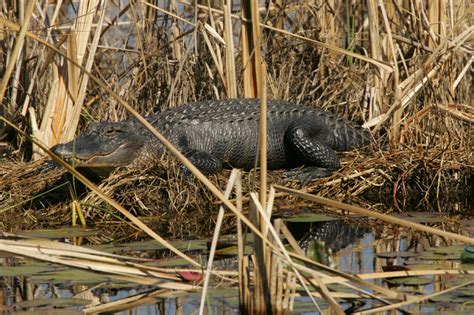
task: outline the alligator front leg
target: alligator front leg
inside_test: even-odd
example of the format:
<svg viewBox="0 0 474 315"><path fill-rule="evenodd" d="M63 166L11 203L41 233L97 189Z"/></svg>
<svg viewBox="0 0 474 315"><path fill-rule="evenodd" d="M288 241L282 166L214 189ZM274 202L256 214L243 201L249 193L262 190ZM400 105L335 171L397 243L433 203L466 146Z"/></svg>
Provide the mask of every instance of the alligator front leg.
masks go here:
<svg viewBox="0 0 474 315"><path fill-rule="evenodd" d="M285 177L292 177L300 180L303 186L315 179L331 175L334 171L340 168L340 162L336 152L331 148L330 144L332 132L329 130L318 129L318 126L311 125L310 122L304 121L300 122L295 122L287 131L285 135L285 145L290 146L291 156L301 162L306 166L302 169L294 169L285 173Z"/></svg>
<svg viewBox="0 0 474 315"><path fill-rule="evenodd" d="M222 161L216 157L208 153L201 151L196 150L192 150L185 153L185 155L200 171L206 175L214 174L218 173L222 171L223 167ZM183 166L185 174L189 174L189 170Z"/></svg>

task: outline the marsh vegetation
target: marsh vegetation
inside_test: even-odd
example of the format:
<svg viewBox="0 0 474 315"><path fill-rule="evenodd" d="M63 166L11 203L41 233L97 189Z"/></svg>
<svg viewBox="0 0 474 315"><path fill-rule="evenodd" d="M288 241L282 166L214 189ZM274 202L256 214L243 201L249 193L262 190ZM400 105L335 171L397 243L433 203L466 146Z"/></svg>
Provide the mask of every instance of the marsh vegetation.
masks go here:
<svg viewBox="0 0 474 315"><path fill-rule="evenodd" d="M178 1L14 1L2 4L0 15L0 120L0 230L4 231L0 250L9 255L2 265L12 264L12 257L25 257L68 267L91 270L98 275L144 286L155 291L124 301L124 308L149 298L170 298L185 292L197 292L201 299L196 305L202 314L206 307L207 288L222 285L235 291L240 311L267 313L297 310L302 294L315 310L330 309L335 313L400 309L409 304L419 303L435 297L401 290L399 285L364 281L363 270L337 270L308 258L284 220L302 213L321 213L351 221L350 212L367 218L366 226L379 225L385 238L395 236L398 225L408 229L411 255L419 255L429 247L473 244L468 223L472 219L474 123L472 72L473 8L469 1L354 1L344 0L251 2ZM281 171L266 172L265 158L256 170L243 173L233 169L206 179L180 152L169 146L169 154L158 160L142 160L118 169L105 179L88 178L50 154L48 147L71 140L93 121L117 121L147 115L193 101L227 98L260 98L263 107L267 99L281 99L322 108L369 128L377 144L372 152L355 151L342 154L343 167L332 176L314 181L302 189L297 182L283 182ZM430 268L423 267L413 262L397 261L409 271L375 269L378 278L404 276L466 273L461 282L449 283L439 277L433 294L472 288L472 272L457 263ZM31 240L6 233L47 228L60 228L68 225L94 228L94 233L72 234L70 244L44 240L58 238L36 234ZM116 256L86 246L126 243L154 239L153 253L127 252L136 258ZM219 235L234 235L236 263L232 270L213 266ZM442 213L444 219L409 219L392 214L407 215L414 208ZM177 257L186 263L181 266L148 266L142 262ZM197 239L209 241L209 245L195 250L173 241ZM120 309L119 302L88 310L92 312ZM444 250L456 260L462 250L462 246ZM180 163L185 164L194 176L181 175ZM45 161L53 158L60 167L44 168ZM383 252L406 251L394 243ZM370 304L346 304L341 301L370 300ZM417 233L425 235L429 241L418 243ZM345 288L326 286L336 281ZM22 295L21 299L34 300L33 295ZM440 256L429 256L435 262ZM16 276L28 277L28 272Z"/></svg>

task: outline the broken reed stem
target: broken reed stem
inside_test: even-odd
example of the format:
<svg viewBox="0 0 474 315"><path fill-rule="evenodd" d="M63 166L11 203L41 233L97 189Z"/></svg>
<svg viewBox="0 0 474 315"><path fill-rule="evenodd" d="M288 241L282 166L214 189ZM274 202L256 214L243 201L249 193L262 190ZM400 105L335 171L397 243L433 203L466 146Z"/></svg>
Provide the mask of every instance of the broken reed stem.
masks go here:
<svg viewBox="0 0 474 315"><path fill-rule="evenodd" d="M260 91L260 103L259 124L260 166L260 183L259 192L260 200L262 207L266 208L267 190L267 103L266 80L266 73L264 64L262 59L260 59L260 69L261 70L257 71L260 84L259 90ZM266 225L262 225L263 228Z"/></svg>
<svg viewBox="0 0 474 315"><path fill-rule="evenodd" d="M141 259L122 256L106 253L100 251L44 239L39 244L37 239L22 238L15 235L15 239L1 239L0 242L3 251L22 256L83 269L88 270L93 270L97 272L104 272L116 276L130 276L132 281L140 284L151 285L156 284L158 280L171 281L179 281L180 279L173 270L164 270L162 269L133 262ZM127 261L118 260L126 258Z"/></svg>
<svg viewBox="0 0 474 315"><path fill-rule="evenodd" d="M253 239L254 245L253 261L254 263L254 286L255 290L253 296L255 305L253 309L247 309L247 313L265 313L272 314L272 307L268 279L268 272L266 268L265 259L264 244L255 234ZM258 214L256 202L251 198L249 205L249 216L253 224L262 231L262 221Z"/></svg>
<svg viewBox="0 0 474 315"><path fill-rule="evenodd" d="M254 44L252 26L248 21L252 21L251 6L250 1L241 1L241 12L242 16L241 31L242 64L243 96L246 98L256 98L258 89L257 86L256 70L254 50Z"/></svg>
<svg viewBox="0 0 474 315"><path fill-rule="evenodd" d="M222 0L221 3L223 8L224 14L224 40L226 45L225 48L226 82L227 88L227 97L232 98L237 98L238 95L237 90L236 69L234 60L235 56L232 21L231 16L231 11L232 1L226 0Z"/></svg>
<svg viewBox="0 0 474 315"><path fill-rule="evenodd" d="M218 215L216 220L216 224L211 244L207 266L205 273L204 283L202 289L201 301L200 305L199 314L202 315L204 314L205 301L210 278L213 263L218 241L220 231L224 217L224 206L219 207ZM228 199L236 183L236 182L241 180L241 174L239 170L233 169L228 181L224 196ZM242 193L240 190L240 194Z"/></svg>
<svg viewBox="0 0 474 315"><path fill-rule="evenodd" d="M266 209L267 201L267 98L266 75L266 67L261 52L261 33L259 25L259 14L258 1L251 1L252 31L254 62L257 86L257 92L260 99L259 126L259 135L258 139L260 158L260 177L259 198L262 208ZM254 311L261 312L265 309L268 314L274 312L275 304L276 300L272 299L271 280L272 276L271 259L271 250L261 239L255 239L257 243L255 255L259 264L259 273L255 275L255 279L259 281L257 284L262 293L257 297L259 304ZM267 238L268 224L261 216L263 215L257 209L258 205L251 202L251 211L254 215L255 224L258 224L263 235ZM267 209L267 213L272 210Z"/></svg>
<svg viewBox="0 0 474 315"><path fill-rule="evenodd" d="M393 21L393 16L394 10L392 6L388 6L386 10L383 0L379 0L378 5L381 11L383 23L385 28L386 32L384 40L387 44L385 48L385 52L386 58L392 64L394 72L393 73L393 79L392 88L395 94L395 101L399 102L402 96L402 92L399 85L399 80L400 74L396 54L395 44L392 35L392 31L390 27L390 22L389 15ZM400 134L400 124L392 126L392 131L391 138L393 142L398 143ZM389 85L388 80L388 76L382 71L382 84L381 88L388 89ZM397 122L401 119L403 112L400 108L394 112L394 117L393 121ZM383 103L383 97L379 100ZM385 111L386 107L381 109Z"/></svg>
<svg viewBox="0 0 474 315"><path fill-rule="evenodd" d="M244 255L245 249L245 243L242 224L239 216L236 220L237 228L238 256L238 265L239 297L239 301L240 309L243 310L244 306L248 300L249 293L247 289L249 287L249 283L247 275L248 273L248 257ZM242 184L241 177L238 177L235 185L236 201L237 210L242 214L243 204L242 198L243 194L242 189Z"/></svg>
<svg viewBox="0 0 474 315"><path fill-rule="evenodd" d="M265 245L264 250L265 258L265 262L268 278L267 280L270 285L272 277L274 277L271 272L272 268L271 264L272 262L273 253L271 248ZM275 191L272 187L269 194L268 201L266 207L266 213L265 213L268 218L272 218L272 212L274 201L275 195ZM273 245L276 246L275 240L271 234L269 236L268 233L269 227L261 221L261 226L263 235L268 238ZM271 287L269 284L270 294L272 294ZM275 230L277 228L274 226Z"/></svg>
<svg viewBox="0 0 474 315"><path fill-rule="evenodd" d="M86 48L89 47L85 68L89 72L90 72L94 63L95 56L101 36L101 31L104 23L106 10L103 8L107 8L107 1L103 2L103 7L101 7L101 1L91 1L86 7L85 2L81 2L81 7L89 8L88 12L83 9L85 18L87 18L84 23L79 17L77 21L78 28L77 32L72 33L77 35L77 37L71 37L72 41L77 40L79 42L77 51L73 54L76 58L79 64L83 63L82 59L77 58L78 57L85 55ZM90 79L84 71L80 77L76 67L72 66L73 72L77 77L77 83L81 84L76 89L74 104L74 108L72 115L68 121L65 121L66 129L65 136L60 139L65 142L73 139L78 125L83 106L87 93L87 86ZM91 45L88 46L88 41L91 31L93 19L97 15L99 15L99 20L97 24Z"/></svg>
<svg viewBox="0 0 474 315"><path fill-rule="evenodd" d="M121 311L128 310L134 307L138 307L147 304L152 304L156 303L156 300L160 298L167 298L173 294L174 290L166 289L159 289L149 292L141 293L125 298L101 304L94 306L84 308L82 311L85 314L106 314L117 313Z"/></svg>
<svg viewBox="0 0 474 315"><path fill-rule="evenodd" d="M345 203L317 196L302 192L282 186L274 185L276 189L292 194L301 198L341 209L379 219L393 224L397 224L406 227L436 235L463 242L469 244L474 244L474 239L466 236L444 231L434 228L405 220L392 216L368 210L356 206L345 204Z"/></svg>
<svg viewBox="0 0 474 315"><path fill-rule="evenodd" d="M278 272L281 267L281 261L277 255L271 255L272 251L269 251L270 256L267 258L267 262L270 263L270 267L268 268L269 272L269 283L271 298L273 302L273 311L278 314L280 310L278 306L279 305L278 296L278 290L277 286L281 285L280 281L280 277L278 276ZM280 227L282 223L282 219L275 219L274 222L274 227L277 234L280 234Z"/></svg>
<svg viewBox="0 0 474 315"><path fill-rule="evenodd" d="M292 267L294 273L298 279L298 280L308 294L314 306L321 312L321 311L316 301L311 297L310 292L306 284L298 270L296 265L291 258L289 254L272 225L269 218L266 216L265 211L262 207L258 200L255 193L250 193L251 198L260 216L269 228L269 232L270 231L278 247L278 248L288 264ZM267 243L268 245L272 245L271 243Z"/></svg>
<svg viewBox="0 0 474 315"><path fill-rule="evenodd" d="M359 314L359 315L366 314L370 314L388 311L408 305L412 304L419 303L426 301L434 297L442 295L451 292L460 288L468 286L474 284L474 281L469 281L438 292L424 296L411 299L407 301L396 303L363 311L362 312L354 313L354 315Z"/></svg>
<svg viewBox="0 0 474 315"><path fill-rule="evenodd" d="M362 274L358 275L359 278L365 280L386 279L403 277L433 275L433 276L442 275L474 275L474 270L448 269L438 269L434 270L411 270L399 271L379 272ZM338 276L331 277L323 278L323 282L326 284L330 284L334 283L341 284L348 281L348 280Z"/></svg>
<svg viewBox="0 0 474 315"><path fill-rule="evenodd" d="M267 112L266 69L263 58L261 54L261 33L259 25L259 14L258 1L251 1L252 34L254 50L253 51L255 63L257 86L257 90L260 101L259 124L259 138L260 166L260 202L263 208L266 208L267 175Z"/></svg>
<svg viewBox="0 0 474 315"><path fill-rule="evenodd" d="M378 8L377 1L373 0L374 1L368 1L367 5L368 11L368 15L369 29L371 57L375 60L382 60L380 48L379 27ZM383 87L381 79L379 73L373 73L372 80L374 85L375 93L375 99L372 104L371 113L377 113L384 112L382 105L383 104L382 99Z"/></svg>
<svg viewBox="0 0 474 315"><path fill-rule="evenodd" d="M3 103L4 96L9 82L10 77L12 73L18 57L21 51L25 39L25 35L27 35L27 31L29 24L30 20L32 16L36 1L29 1L25 14L25 17L23 23L19 29L19 33L15 43L14 47L9 57L9 61L6 68L1 81L0 86L0 104L4 104Z"/></svg>

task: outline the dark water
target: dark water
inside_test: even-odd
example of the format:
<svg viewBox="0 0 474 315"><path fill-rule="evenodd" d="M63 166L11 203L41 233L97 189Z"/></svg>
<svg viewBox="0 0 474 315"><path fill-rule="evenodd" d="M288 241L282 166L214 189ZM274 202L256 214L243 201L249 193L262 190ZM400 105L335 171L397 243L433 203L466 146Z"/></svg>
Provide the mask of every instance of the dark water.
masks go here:
<svg viewBox="0 0 474 315"><path fill-rule="evenodd" d="M459 268L460 262L455 256L447 259L426 258L433 246L449 248L450 243L438 237L431 237L389 225L375 225L369 221L358 222L352 219L347 221L336 220L301 224L289 223L289 227L298 235L302 247L323 262L342 271L354 274L362 274L380 272L389 267L394 269L414 265L431 264L433 269L442 267L446 269ZM52 307L46 302L62 299L66 301L75 294L100 283L87 299L94 299L98 302L112 301L150 290L146 287L100 280L94 283L94 275L88 278L87 274L80 274L78 279L65 280L59 276L55 279L54 271L69 269L63 267L51 266L34 262L35 267L41 266L45 269L29 272L27 276L15 275L8 271L6 266L19 265L28 265L16 259L4 258L0 260L1 268L3 298L0 305L8 312L31 309L37 311ZM132 308L134 314L191 314L199 307L200 291L173 298L155 299L146 304ZM210 290L209 304L213 314L238 314L238 294L236 289ZM427 275L425 285L398 285L393 288L413 293L429 294L456 284L456 279L464 277L453 275L435 276ZM474 310L463 303L441 300L443 301L431 301L426 304L410 306L407 310L428 314L432 312L446 310L457 311ZM307 298L302 297L295 300L295 313L315 313ZM359 299L356 305L349 301L340 304L346 310L357 307L368 308L373 305L373 301ZM66 306L55 306L58 311L72 310L79 311L84 305ZM24 303L25 298L38 302L45 298L45 302L31 305ZM446 223L445 218L430 219L435 226L438 221ZM387 285L383 279L370 280L380 285ZM394 252L405 253L400 257L392 256ZM452 299L463 300L461 295ZM469 229L469 222L465 222L465 226ZM423 213L419 217L428 218ZM321 307L326 304L321 300ZM34 292L28 296L27 292ZM129 313L124 311L118 314ZM295 231L301 231L300 235Z"/></svg>

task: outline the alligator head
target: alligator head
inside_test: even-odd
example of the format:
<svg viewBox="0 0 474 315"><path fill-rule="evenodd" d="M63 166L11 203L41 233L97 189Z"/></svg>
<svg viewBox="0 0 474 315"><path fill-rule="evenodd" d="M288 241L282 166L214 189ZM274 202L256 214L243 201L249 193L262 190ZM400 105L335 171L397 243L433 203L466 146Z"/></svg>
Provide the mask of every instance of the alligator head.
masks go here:
<svg viewBox="0 0 474 315"><path fill-rule="evenodd" d="M129 121L124 122L103 122L91 124L82 135L67 143L58 144L51 148L51 151L65 160L77 167L82 168L86 168L99 175L103 175L109 173L116 168L130 163L138 156L145 142L143 135L139 130L140 126L136 123Z"/></svg>

